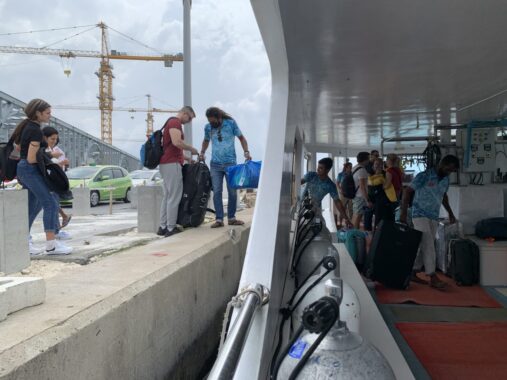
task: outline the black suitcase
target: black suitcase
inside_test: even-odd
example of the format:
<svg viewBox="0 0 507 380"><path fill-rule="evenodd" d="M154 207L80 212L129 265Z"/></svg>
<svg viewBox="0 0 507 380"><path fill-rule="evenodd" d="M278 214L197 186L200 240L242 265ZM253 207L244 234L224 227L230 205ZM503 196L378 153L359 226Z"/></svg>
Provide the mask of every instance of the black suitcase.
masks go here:
<svg viewBox="0 0 507 380"><path fill-rule="evenodd" d="M457 285L470 286L479 283L479 276L480 258L479 247L472 240L466 239L452 239L449 244L450 263L448 273L455 281Z"/></svg>
<svg viewBox="0 0 507 380"><path fill-rule="evenodd" d="M369 262L367 274L373 280L377 281L390 288L405 289L408 287L414 263L417 253L422 235L420 231L413 229L406 225L389 221L381 221L374 234L368 258Z"/></svg>
<svg viewBox="0 0 507 380"><path fill-rule="evenodd" d="M191 164L183 165L183 191L182 198L179 205L177 223L185 227L196 227L203 223L207 209L208 202L210 197L211 187L211 180L210 171L206 164L202 162Z"/></svg>

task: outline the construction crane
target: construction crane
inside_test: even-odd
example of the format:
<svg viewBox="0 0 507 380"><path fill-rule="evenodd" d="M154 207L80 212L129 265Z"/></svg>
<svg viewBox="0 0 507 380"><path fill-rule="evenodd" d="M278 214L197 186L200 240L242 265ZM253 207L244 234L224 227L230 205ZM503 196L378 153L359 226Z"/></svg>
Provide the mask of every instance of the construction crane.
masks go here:
<svg viewBox="0 0 507 380"><path fill-rule="evenodd" d="M114 98L112 88L112 82L114 77L110 60L114 59L121 60L163 61L165 67L172 67L173 62L179 62L183 61L183 54L179 53L175 55L166 54L158 55L134 55L109 49L109 42L108 27L105 23L101 22L95 26L101 28L101 51L57 49L26 47L6 46L0 46L0 53L34 54L39 55L52 55L70 59L79 57L90 58L101 58L100 67L96 74L99 78L99 108L101 112L101 140L112 145L112 115ZM151 123L153 123L153 117L151 114ZM70 71L64 72L68 75Z"/></svg>
<svg viewBox="0 0 507 380"><path fill-rule="evenodd" d="M153 132L153 121L154 123L153 113L177 113L177 110L169 110L154 108L153 109L151 101L151 97L148 93L147 97L148 101L148 105L147 109L138 108L114 107L111 111L133 112L147 112L147 117L145 121L147 122L146 135L148 138ZM52 109L82 110L96 110L100 108L91 106L67 105L52 105Z"/></svg>

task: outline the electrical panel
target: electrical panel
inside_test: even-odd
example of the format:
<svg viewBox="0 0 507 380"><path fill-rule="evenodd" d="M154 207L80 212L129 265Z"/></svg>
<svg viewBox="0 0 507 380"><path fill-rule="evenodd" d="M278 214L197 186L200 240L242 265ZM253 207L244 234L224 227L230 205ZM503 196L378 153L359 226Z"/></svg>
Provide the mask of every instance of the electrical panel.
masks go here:
<svg viewBox="0 0 507 380"><path fill-rule="evenodd" d="M465 149L462 172L491 172L495 171L496 158L495 147L495 142L497 133L496 128L472 128L470 132L470 141L468 141L468 130L466 129L456 130L456 146Z"/></svg>

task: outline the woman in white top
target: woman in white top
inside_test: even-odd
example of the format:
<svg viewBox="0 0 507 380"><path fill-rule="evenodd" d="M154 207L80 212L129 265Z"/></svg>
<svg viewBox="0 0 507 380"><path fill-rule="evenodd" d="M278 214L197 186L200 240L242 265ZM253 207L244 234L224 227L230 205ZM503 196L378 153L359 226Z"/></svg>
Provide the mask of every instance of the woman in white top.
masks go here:
<svg viewBox="0 0 507 380"><path fill-rule="evenodd" d="M47 145L46 152L52 157L52 161L60 165L64 171L69 162L69 161L66 157L64 151L57 146L59 142L59 132L54 128L49 126L43 128L42 132L43 132L44 139ZM69 234L65 232L60 230L68 225L72 217L72 214L66 214L60 206L59 213L62 218L62 222L61 225L57 226L58 230L57 237L63 240L71 238ZM53 194L57 199L59 203L59 198L57 194L53 192Z"/></svg>

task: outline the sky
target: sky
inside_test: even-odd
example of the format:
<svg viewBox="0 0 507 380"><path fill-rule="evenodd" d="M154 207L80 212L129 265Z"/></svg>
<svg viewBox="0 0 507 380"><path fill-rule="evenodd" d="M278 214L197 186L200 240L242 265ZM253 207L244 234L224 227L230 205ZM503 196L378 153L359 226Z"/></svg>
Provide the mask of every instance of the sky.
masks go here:
<svg viewBox="0 0 507 380"><path fill-rule="evenodd" d="M191 13L192 53L192 105L198 115L193 122L193 144L199 151L206 122L205 111L209 106L218 106L234 117L247 140L254 160L263 158L269 112L271 85L269 63L249 0L194 0ZM57 0L38 1L24 0L22 5L14 0L0 0L0 46L43 47L101 51L100 29L92 27L101 21L112 28L109 32L110 48L131 54L148 55L163 53L175 54L183 52L183 5L181 0L88 0L84 2ZM98 78L95 74L99 67L100 60L96 58L78 58L68 61L56 56L9 54L0 53L0 90L27 103L31 98L41 98L53 105L85 105L98 107ZM112 61L114 77L113 84L114 107L147 108L146 94L151 94L154 108L175 110L183 106L183 62L175 62L172 68L165 68L162 62L128 61ZM136 156L145 138L146 124L146 113L113 112L113 145ZM100 110L86 111L53 109L52 115L100 138ZM161 128L169 114L154 113L154 128ZM9 35L5 34L87 25L79 28ZM121 35L115 30L156 50L151 50ZM70 67L71 74L68 78L62 70Z"/></svg>

